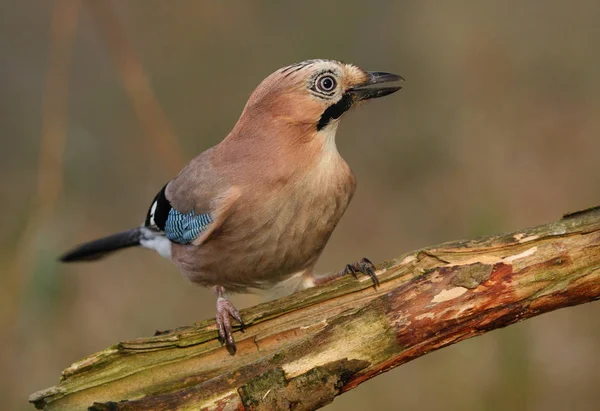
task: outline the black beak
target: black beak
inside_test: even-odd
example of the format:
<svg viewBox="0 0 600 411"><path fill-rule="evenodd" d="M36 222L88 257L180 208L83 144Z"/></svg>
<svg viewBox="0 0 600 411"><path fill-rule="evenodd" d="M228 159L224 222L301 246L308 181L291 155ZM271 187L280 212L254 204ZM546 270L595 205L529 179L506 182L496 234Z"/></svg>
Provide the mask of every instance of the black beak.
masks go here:
<svg viewBox="0 0 600 411"><path fill-rule="evenodd" d="M403 82L404 78L395 74L383 72L367 72L369 78L365 83L357 87L353 88L347 91L353 96L355 101L366 100L385 96L394 93L403 87L399 85L391 86L381 86L384 84L394 82Z"/></svg>

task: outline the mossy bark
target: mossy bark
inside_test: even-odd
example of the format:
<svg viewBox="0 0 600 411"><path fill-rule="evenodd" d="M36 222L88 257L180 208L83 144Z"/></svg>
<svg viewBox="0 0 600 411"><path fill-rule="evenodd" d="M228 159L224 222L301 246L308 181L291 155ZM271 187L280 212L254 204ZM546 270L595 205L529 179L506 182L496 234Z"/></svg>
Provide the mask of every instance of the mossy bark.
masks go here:
<svg viewBox="0 0 600 411"><path fill-rule="evenodd" d="M377 273L382 285L375 291L369 278L343 278L328 285L306 290L278 300L247 309L241 313L248 325L245 333L236 332L238 351L233 357L218 343L214 319L149 337L123 342L81 360L65 370L58 385L31 395L30 400L36 407L51 410L136 410L315 409L330 402L338 395L381 373L434 350L555 309L600 299L600 211L599 207L567 215L557 222L509 234L443 244L412 252L380 265Z"/></svg>

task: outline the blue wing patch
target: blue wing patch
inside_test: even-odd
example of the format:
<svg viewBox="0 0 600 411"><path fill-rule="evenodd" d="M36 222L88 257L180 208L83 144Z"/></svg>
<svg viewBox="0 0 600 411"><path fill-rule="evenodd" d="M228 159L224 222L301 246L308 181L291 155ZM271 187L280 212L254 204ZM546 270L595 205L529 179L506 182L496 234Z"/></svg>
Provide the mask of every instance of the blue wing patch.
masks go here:
<svg viewBox="0 0 600 411"><path fill-rule="evenodd" d="M187 213L181 213L171 207L166 220L164 230L168 239L174 242L182 244L189 244L199 236L199 234L203 232L213 220L210 214L204 213L200 214L196 214L193 210Z"/></svg>

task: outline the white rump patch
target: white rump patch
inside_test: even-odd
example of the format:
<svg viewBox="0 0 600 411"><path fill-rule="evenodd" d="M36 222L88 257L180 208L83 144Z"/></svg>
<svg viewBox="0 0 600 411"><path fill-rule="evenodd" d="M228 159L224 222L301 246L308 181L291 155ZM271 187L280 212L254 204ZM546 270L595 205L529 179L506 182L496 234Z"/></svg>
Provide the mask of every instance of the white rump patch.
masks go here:
<svg viewBox="0 0 600 411"><path fill-rule="evenodd" d="M140 243L143 247L155 250L164 258L171 259L171 241L163 235L157 233L145 227L142 227L143 238L140 241Z"/></svg>

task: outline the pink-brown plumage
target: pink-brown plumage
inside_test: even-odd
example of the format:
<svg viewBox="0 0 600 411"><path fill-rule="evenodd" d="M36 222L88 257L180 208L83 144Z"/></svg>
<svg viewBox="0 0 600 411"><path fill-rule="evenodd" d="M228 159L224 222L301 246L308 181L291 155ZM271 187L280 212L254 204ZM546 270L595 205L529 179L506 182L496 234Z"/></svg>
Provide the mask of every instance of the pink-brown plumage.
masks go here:
<svg viewBox="0 0 600 411"><path fill-rule="evenodd" d="M217 323L220 337L225 340L231 352L235 351L230 316L241 322L240 315L230 302L223 297L223 291L245 292L248 288L265 288L299 273L310 279L313 268L335 227L344 213L355 191L356 181L349 167L337 151L335 137L340 118L350 108L365 100L393 93L401 87L381 87L382 83L399 80L399 76L387 73L367 72L355 66L329 60L309 60L278 70L266 78L251 95L238 121L228 136L220 143L197 156L157 195L142 227L85 244L63 256L63 261L73 261L100 257L117 249L135 245L152 248L171 259L191 282L213 287L217 294ZM348 266L344 272L366 271L376 281L370 261L364 259L359 263ZM189 226L196 230L191 240L176 230L189 230Z"/></svg>
<svg viewBox="0 0 600 411"><path fill-rule="evenodd" d="M221 285L232 291L242 291L249 287L266 287L300 271L311 269L349 203L356 185L354 176L331 142L326 141L330 136L326 134L315 136L306 143L299 144L290 140L285 148L277 151L268 150L273 159L262 158L265 152L261 152L258 159L249 154L230 163L227 155L230 151L217 146L210 160L216 168L220 164L227 164L221 175L222 189L240 194L228 210L228 216L218 229L218 233L210 236L199 245L172 244L172 259L189 279L203 285ZM184 173L171 183L174 191L179 189L178 180L188 181ZM253 149L262 149L260 145L254 145Z"/></svg>
<svg viewBox="0 0 600 411"><path fill-rule="evenodd" d="M227 191L238 198L227 209L228 215L218 229L218 234L212 233L191 245L172 244L172 260L191 281L207 286L220 285L231 291L244 291L249 287L267 287L301 271L309 273L347 207L356 187L354 175L335 147L336 121L320 132L314 126L331 101L316 98L307 90L306 83L314 71L325 68L339 70L342 88L366 82L367 74L354 66L328 61L323 61L291 73L278 70L263 81L252 94L237 124L223 142L194 160L167 186L167 196L175 208L183 210L193 209L197 212L215 212L227 198L220 195Z"/></svg>

